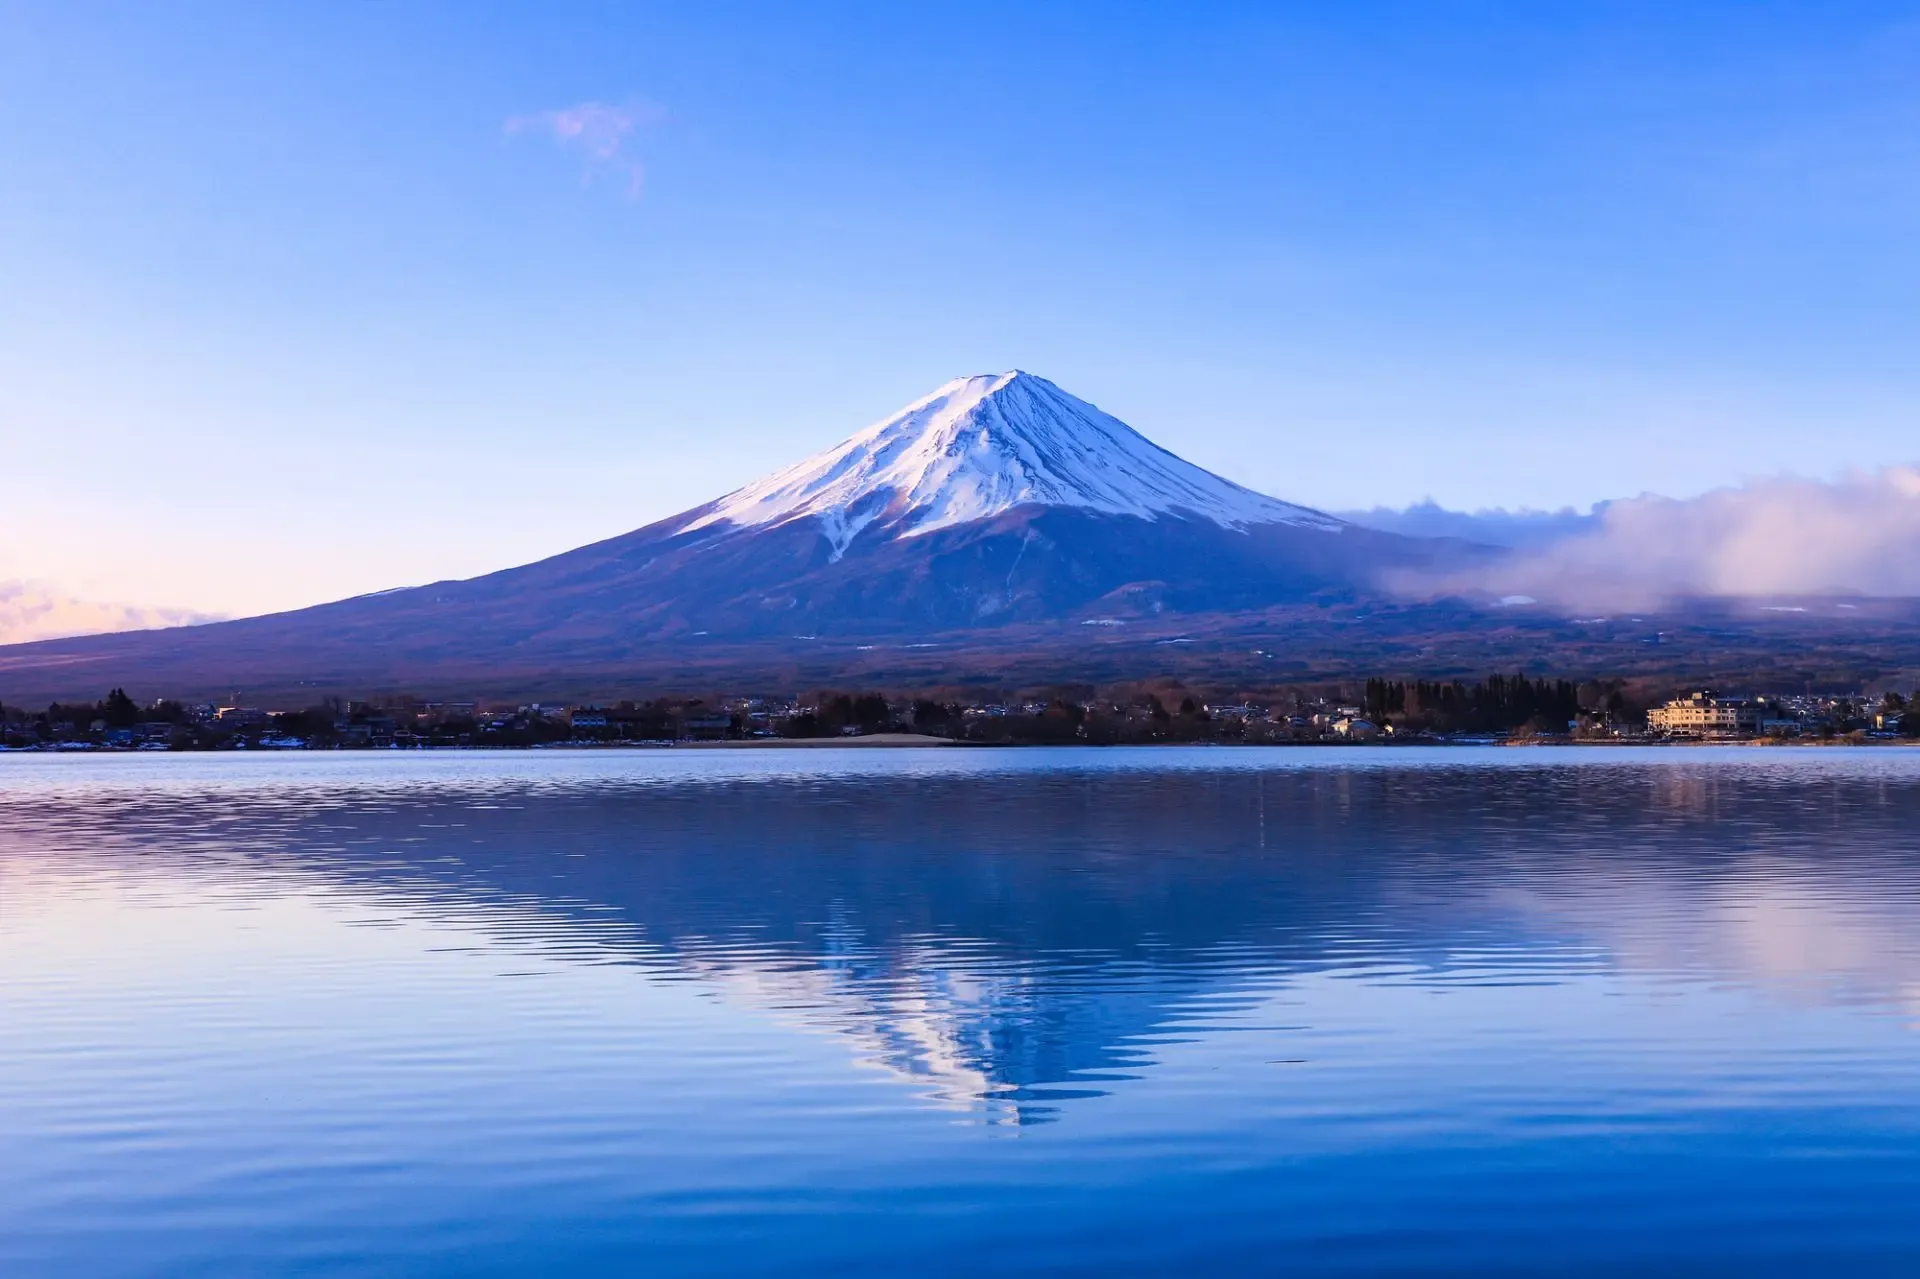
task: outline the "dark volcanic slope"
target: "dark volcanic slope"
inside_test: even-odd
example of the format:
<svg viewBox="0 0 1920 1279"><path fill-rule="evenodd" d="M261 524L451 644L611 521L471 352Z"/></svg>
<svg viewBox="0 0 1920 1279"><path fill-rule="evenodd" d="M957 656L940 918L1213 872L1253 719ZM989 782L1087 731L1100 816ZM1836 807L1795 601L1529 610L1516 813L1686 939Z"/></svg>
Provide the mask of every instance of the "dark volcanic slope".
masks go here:
<svg viewBox="0 0 1920 1279"><path fill-rule="evenodd" d="M1520 669L1572 677L1656 676L1766 689L1851 688L1882 676L1920 682L1920 606L1901 600L1782 615L1700 601L1665 615L1585 621L1478 608L1456 601L1410 605L1325 594L1321 599L1229 612L1180 613L1161 606L1152 589L1101 599L1079 621L1010 621L991 626L863 634L853 630L733 635L682 630L670 635L624 637L604 614L512 640L504 624L490 634L454 623L420 626L418 616L459 616L454 600L437 600L422 589L295 613L199 628L82 638L0 650L0 700L17 704L98 697L104 688L124 683L138 695L220 698L242 689L250 700L303 705L322 696L404 691L523 700L579 700L680 691L792 691L824 686L1042 685L1174 676L1200 684L1247 688L1374 675L1450 677ZM308 625L313 614L331 619L326 629Z"/></svg>
<svg viewBox="0 0 1920 1279"><path fill-rule="evenodd" d="M536 563L477 578L367 596L287 613L191 628L79 638L0 648L0 699L95 695L96 685L123 683L195 696L245 690L448 688L506 692L592 676L596 684L627 677L649 683L710 668L721 653L729 676L770 678L830 646L856 654L934 641L951 653L974 635L982 649L1057 648L1066 668L1091 635L1122 629L1113 623L1224 616L1284 604L1359 600L1383 570L1446 566L1480 552L1458 543L1402 538L1361 529L1258 525L1241 532L1202 520L1093 514L1062 508L1024 507L981 521L902 539L878 529L856 538L839 555L813 519L764 529L679 531L687 516Z"/></svg>

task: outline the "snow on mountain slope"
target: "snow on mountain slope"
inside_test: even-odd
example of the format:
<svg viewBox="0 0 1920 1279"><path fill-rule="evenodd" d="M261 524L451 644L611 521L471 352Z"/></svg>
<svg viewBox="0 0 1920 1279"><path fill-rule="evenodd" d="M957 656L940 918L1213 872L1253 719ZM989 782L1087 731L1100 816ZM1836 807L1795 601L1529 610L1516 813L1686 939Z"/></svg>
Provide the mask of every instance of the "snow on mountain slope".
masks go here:
<svg viewBox="0 0 1920 1279"><path fill-rule="evenodd" d="M1253 492L1180 459L1104 412L1034 375L1015 371L956 379L835 447L720 498L681 528L773 526L812 516L822 520L837 557L863 528L876 522L903 537L979 520L1022 505L1056 506L1153 519L1166 514L1198 517L1232 529L1273 522L1335 531L1343 524L1333 517Z"/></svg>

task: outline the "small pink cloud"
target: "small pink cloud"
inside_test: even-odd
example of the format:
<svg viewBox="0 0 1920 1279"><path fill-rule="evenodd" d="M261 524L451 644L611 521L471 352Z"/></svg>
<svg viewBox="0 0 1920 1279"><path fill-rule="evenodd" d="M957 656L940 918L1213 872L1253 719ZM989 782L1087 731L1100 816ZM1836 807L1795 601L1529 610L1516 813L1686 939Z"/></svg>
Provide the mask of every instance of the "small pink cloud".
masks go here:
<svg viewBox="0 0 1920 1279"><path fill-rule="evenodd" d="M217 615L194 610L105 603L73 597L58 587L38 580L0 580L0 645L88 634L192 625L220 619Z"/></svg>
<svg viewBox="0 0 1920 1279"><path fill-rule="evenodd" d="M662 119L664 111L656 105L644 102L620 105L590 101L563 108L508 118L503 129L510 135L530 134L549 137L560 147L581 153L588 163L581 180L590 183L597 173L610 173L625 180L628 196L638 196L644 176L643 166L626 149L636 128Z"/></svg>

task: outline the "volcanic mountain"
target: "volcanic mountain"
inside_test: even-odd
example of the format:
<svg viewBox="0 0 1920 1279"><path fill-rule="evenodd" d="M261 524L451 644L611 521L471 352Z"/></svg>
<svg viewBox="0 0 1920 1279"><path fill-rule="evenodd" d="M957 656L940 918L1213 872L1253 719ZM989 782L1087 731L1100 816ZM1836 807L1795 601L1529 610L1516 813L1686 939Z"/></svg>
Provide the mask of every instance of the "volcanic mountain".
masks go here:
<svg viewBox="0 0 1920 1279"><path fill-rule="evenodd" d="M822 453L701 506L627 534L514 569L232 622L0 648L0 695L119 681L166 688L421 687L515 675L514 684L567 671L656 671L725 648L741 670L776 669L806 643L889 644L1041 625L1076 643L1096 625L1364 598L1383 574L1446 567L1479 552L1463 543L1375 532L1244 488L1176 457L1118 420L1042 378L1019 371L957 379Z"/></svg>

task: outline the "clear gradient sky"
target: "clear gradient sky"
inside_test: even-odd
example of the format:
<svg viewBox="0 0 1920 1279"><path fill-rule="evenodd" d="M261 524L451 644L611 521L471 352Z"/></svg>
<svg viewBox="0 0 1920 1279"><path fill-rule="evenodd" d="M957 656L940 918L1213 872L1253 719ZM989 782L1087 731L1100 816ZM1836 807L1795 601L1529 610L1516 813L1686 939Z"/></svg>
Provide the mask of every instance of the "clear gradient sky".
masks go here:
<svg viewBox="0 0 1920 1279"><path fill-rule="evenodd" d="M1451 506L1560 506L1651 490L1677 495L1780 471L1818 476L1920 457L1920 5L1835 4L473 4L109 4L0 0L0 573L95 598L247 612L503 567L653 521L829 444L953 375L1019 366L1046 375L1196 462L1286 499L1335 508L1433 498Z"/></svg>

